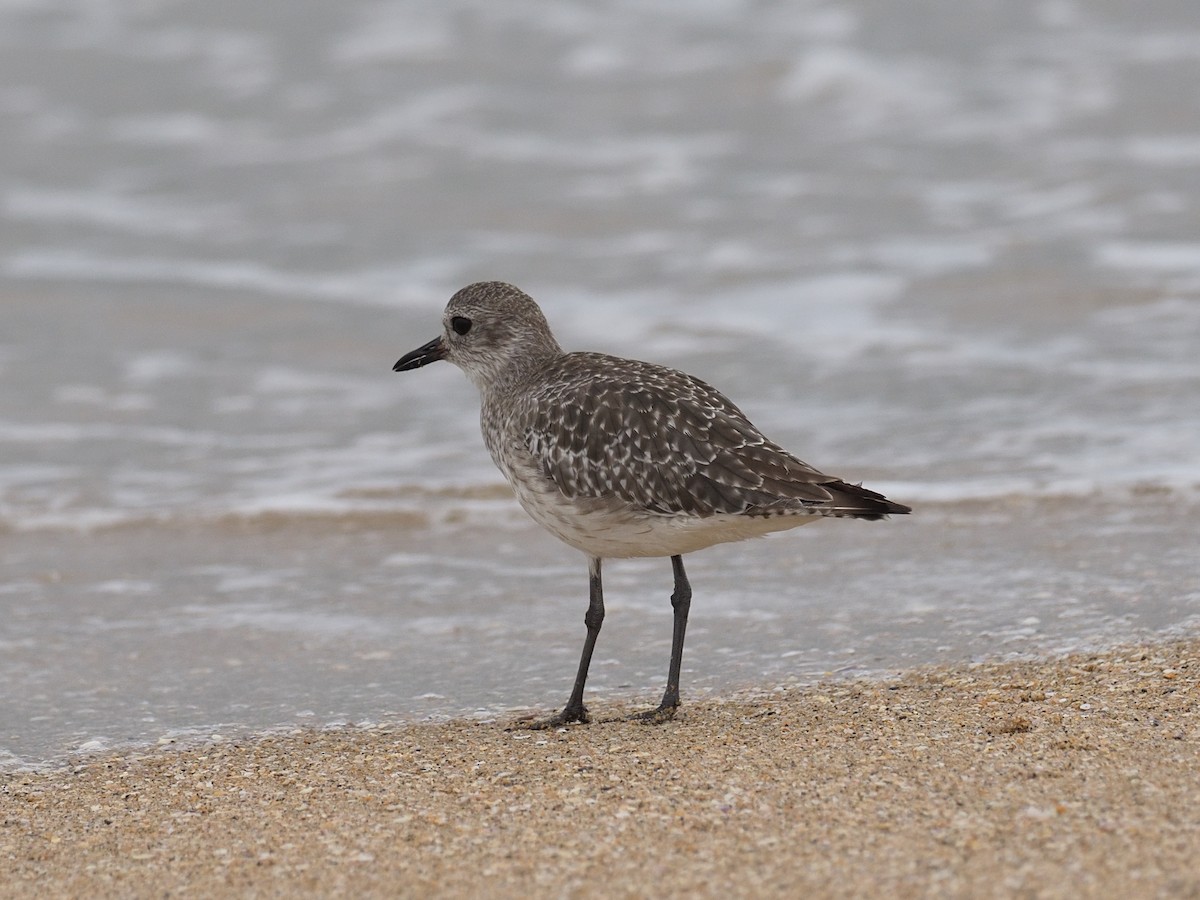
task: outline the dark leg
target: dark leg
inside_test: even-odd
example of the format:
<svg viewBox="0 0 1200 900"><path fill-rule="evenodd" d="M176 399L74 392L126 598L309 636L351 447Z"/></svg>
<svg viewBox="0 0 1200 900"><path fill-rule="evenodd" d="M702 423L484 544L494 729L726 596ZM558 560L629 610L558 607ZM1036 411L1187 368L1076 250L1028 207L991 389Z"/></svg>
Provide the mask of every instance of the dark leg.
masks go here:
<svg viewBox="0 0 1200 900"><path fill-rule="evenodd" d="M590 719L583 701L583 693L594 648L605 615L601 576L601 559L592 557L589 561L589 606L584 618L587 633L573 689L566 707L559 713L549 718L531 723L527 727L535 729L550 728L573 722L588 723Z"/></svg>
<svg viewBox="0 0 1200 900"><path fill-rule="evenodd" d="M674 575L674 589L671 599L674 614L672 646L668 677L665 691L658 708L638 717L651 724L661 724L673 718L680 703L679 688L682 655L687 622L692 594L680 554L671 557Z"/></svg>

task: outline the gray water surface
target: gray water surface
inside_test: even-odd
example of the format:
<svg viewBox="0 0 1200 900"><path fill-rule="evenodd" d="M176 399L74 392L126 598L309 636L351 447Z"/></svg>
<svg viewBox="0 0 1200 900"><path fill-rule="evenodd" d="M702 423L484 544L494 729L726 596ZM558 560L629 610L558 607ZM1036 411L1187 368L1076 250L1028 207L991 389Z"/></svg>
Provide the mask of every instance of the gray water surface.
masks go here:
<svg viewBox="0 0 1200 900"><path fill-rule="evenodd" d="M1193 548L1200 518L1200 92L1200 15L1191 1L948 3L916 8L869 2L585 5L541 2L107 3L30 0L0 7L0 750L8 767L54 761L75 750L299 724L466 715L562 704L576 664L587 592L584 561L523 519L481 445L474 389L449 365L394 376L391 363L436 334L445 299L473 279L509 279L539 299L564 346L614 352L682 367L722 388L772 437L818 467L914 505L915 515L885 523L833 522L688 558L696 597L685 662L684 695L1012 653L1040 653L1193 629L1200 599ZM655 698L665 672L670 633L669 568L664 560L606 564L608 615L590 685L598 696Z"/></svg>

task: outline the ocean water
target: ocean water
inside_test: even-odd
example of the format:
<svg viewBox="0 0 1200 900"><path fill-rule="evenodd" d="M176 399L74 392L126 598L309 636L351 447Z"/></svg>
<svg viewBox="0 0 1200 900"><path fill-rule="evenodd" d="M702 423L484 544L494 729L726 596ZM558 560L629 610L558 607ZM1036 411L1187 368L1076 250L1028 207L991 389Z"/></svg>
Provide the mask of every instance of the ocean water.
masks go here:
<svg viewBox="0 0 1200 900"><path fill-rule="evenodd" d="M556 708L566 699L583 635L586 564L523 517L481 445L475 391L450 365L393 375L394 359L436 335L444 301L474 279L512 280L540 301L563 344L675 364L719 386L768 434L816 466L913 505L915 515L885 523L835 522L688 557L695 598L684 666L684 696L1017 653L1036 654L1193 630L1200 624L1200 238L1200 13L1191 0L928 3L919 9L869 2L626 4L441 2L229 3L25 0L0 6L0 766L54 765L75 752L275 728ZM607 618L588 687L595 697L658 699L670 647L669 564L646 560L606 564Z"/></svg>

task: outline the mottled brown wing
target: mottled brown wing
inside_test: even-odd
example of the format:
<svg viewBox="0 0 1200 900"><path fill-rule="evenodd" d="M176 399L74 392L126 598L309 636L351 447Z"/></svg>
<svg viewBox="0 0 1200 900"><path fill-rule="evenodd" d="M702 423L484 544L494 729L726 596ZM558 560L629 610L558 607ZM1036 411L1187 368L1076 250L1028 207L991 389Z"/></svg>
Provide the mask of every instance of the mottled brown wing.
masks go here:
<svg viewBox="0 0 1200 900"><path fill-rule="evenodd" d="M819 515L835 503L835 493L841 482L812 468L765 438L732 402L704 382L676 370L597 354L570 354L555 361L555 369L519 410L526 446L562 493L568 497L617 498L648 511L702 516L811 510Z"/></svg>

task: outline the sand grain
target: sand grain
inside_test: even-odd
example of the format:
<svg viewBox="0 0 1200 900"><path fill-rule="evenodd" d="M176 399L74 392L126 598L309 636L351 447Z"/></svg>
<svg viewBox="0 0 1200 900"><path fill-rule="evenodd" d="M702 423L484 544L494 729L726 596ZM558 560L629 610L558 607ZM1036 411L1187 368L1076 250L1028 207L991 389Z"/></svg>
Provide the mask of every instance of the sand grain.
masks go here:
<svg viewBox="0 0 1200 900"><path fill-rule="evenodd" d="M658 728L617 721L542 733L504 731L503 724L462 722L304 733L85 760L69 772L4 775L0 790L0 859L8 873L0 893L13 896L480 896L854 896L1200 897L1200 641L1185 641L1054 660L926 669L883 682L855 681L688 705L677 722Z"/></svg>

